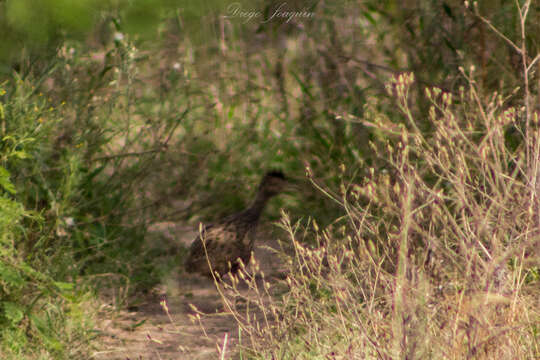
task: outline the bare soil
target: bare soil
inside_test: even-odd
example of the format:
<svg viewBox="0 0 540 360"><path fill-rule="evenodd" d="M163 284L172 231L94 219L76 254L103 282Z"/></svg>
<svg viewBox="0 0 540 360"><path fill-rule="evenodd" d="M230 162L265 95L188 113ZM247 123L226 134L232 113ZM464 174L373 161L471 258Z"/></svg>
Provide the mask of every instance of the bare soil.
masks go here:
<svg viewBox="0 0 540 360"><path fill-rule="evenodd" d="M141 299L133 311L126 310L114 312L114 316L100 319L98 330L103 335L99 337L97 348L92 358L98 360L119 360L133 359L155 360L190 359L194 360L221 359L219 348L226 347L224 359L230 359L234 354L234 348L238 341L238 326L232 314L226 311L213 280L199 275L186 274L179 264L178 271L160 285L150 294ZM278 276L283 271L276 264L276 257L268 247L277 248L277 241L258 238L255 247L255 256L268 280ZM172 238L186 246L195 238L197 232L192 229L188 230L172 223L161 223L153 226L153 231L159 231L168 238ZM195 313L190 304L195 305L203 314L200 324L191 320L189 316ZM239 290L248 294L249 290L245 285ZM168 315L162 305L163 300L168 308ZM259 234L264 232L259 229Z"/></svg>

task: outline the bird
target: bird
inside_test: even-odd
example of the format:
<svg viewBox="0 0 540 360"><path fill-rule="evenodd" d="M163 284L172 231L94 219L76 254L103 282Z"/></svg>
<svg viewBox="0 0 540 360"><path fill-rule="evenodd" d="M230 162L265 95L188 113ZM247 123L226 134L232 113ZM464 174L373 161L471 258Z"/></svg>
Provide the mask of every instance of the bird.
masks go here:
<svg viewBox="0 0 540 360"><path fill-rule="evenodd" d="M288 186L288 180L281 171L273 170L266 173L260 183L255 198L249 207L235 214L231 215L216 223L200 227L200 233L190 246L184 265L186 272L199 274L218 279L228 273L235 275L240 268L240 259L244 265L248 265L254 245L256 228L260 217L268 200L283 191Z"/></svg>

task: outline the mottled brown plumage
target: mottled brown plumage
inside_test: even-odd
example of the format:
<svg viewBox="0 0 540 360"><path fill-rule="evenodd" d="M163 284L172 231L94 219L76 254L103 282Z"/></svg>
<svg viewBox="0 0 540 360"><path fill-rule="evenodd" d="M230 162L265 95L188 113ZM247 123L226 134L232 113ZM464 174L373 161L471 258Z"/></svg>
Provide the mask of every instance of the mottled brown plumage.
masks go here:
<svg viewBox="0 0 540 360"><path fill-rule="evenodd" d="M217 223L209 225L203 228L200 235L191 244L185 266L186 271L191 273L195 272L212 277L207 258L206 253L211 262L213 271L223 275L229 272L236 273L239 268L239 257L246 266L250 259L255 237L255 232L259 218L268 200L283 190L287 182L283 174L277 171L273 171L266 174L260 183L257 194L251 206L244 210L228 217Z"/></svg>

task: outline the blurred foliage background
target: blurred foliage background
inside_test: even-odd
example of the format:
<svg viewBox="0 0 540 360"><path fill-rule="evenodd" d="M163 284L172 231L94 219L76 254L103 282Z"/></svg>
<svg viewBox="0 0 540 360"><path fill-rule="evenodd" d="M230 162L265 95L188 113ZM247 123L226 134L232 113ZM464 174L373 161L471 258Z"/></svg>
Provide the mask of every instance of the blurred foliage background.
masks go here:
<svg viewBox="0 0 540 360"><path fill-rule="evenodd" d="M316 183L331 190L360 181L374 172L392 171L392 166L372 148L396 142L396 135L373 126L382 120L403 124L393 93L386 87L391 78L405 72L414 72L416 80L409 93L410 108L426 135L434 130L429 118L430 101L424 96L425 87L436 87L454 95L469 84L459 67L469 73L484 100L496 92L505 95L509 106L523 106L522 65L516 51L483 21L481 16L512 41L519 42L522 37L514 0L490 0L468 5L456 0L404 1L283 1L79 0L0 0L0 184L1 190L0 353L3 358L86 358L91 341L92 316L87 313L98 289L117 289L110 302L123 305L129 293L149 290L181 260L182 250L161 238L147 244L148 228L154 223L211 221L244 206L265 169L280 168L300 185L300 191L272 201L268 218L275 221L284 206L296 219L314 217L323 227L339 224L342 208L311 185L305 175L308 167ZM525 40L531 58L539 51L540 15L538 3L530 5ZM519 148L520 123L507 129L508 146ZM534 110L538 108L538 78L535 73L530 85Z"/></svg>

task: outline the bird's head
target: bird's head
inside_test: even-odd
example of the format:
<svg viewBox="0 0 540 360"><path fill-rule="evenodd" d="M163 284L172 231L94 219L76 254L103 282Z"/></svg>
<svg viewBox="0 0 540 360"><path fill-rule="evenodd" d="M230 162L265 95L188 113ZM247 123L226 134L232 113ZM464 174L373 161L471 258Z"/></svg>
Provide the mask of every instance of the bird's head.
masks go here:
<svg viewBox="0 0 540 360"><path fill-rule="evenodd" d="M271 171L266 173L261 182L259 190L265 194L268 197L276 195L283 191L289 183L287 179L281 171Z"/></svg>

